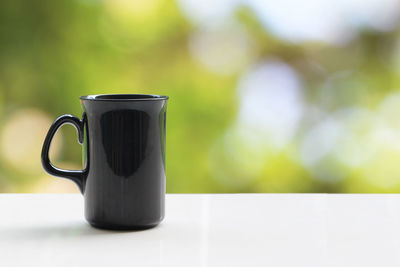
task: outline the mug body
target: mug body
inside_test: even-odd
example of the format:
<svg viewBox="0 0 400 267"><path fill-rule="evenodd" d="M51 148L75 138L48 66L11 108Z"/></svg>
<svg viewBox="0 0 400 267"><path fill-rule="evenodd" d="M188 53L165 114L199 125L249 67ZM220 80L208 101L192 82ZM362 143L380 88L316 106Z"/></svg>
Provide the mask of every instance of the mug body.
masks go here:
<svg viewBox="0 0 400 267"><path fill-rule="evenodd" d="M153 227L160 223L164 216L165 188L165 154L166 132L166 111L168 97L148 95L98 95L80 97L83 111L83 120L84 135L83 149L84 163L86 172L83 191L85 203L85 216L88 222L95 227L111 229L141 229Z"/></svg>

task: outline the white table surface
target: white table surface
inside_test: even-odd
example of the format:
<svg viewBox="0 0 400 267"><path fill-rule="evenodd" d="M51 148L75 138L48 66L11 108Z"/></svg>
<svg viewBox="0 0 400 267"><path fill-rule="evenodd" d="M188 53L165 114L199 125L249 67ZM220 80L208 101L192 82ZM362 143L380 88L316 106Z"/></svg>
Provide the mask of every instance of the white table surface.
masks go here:
<svg viewBox="0 0 400 267"><path fill-rule="evenodd" d="M81 195L67 194L62 195L24 194L0 194L0 266L182 266L352 266L400 266L400 195L338 195L316 194L279 194L167 195L166 217L160 226L150 230L131 232L119 232L99 230L90 227L83 219L83 199Z"/></svg>

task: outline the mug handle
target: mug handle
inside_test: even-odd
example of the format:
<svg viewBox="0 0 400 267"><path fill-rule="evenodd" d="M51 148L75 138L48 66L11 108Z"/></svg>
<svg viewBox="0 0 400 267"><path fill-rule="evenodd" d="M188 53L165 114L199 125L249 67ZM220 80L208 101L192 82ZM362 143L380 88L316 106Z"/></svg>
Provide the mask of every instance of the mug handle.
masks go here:
<svg viewBox="0 0 400 267"><path fill-rule="evenodd" d="M83 121L72 115L68 114L61 116L57 118L51 126L48 132L43 145L42 150L41 157L42 165L44 169L47 173L51 175L71 179L79 188L82 195L84 191L84 170L66 170L55 167L50 161L49 156L49 149L53 138L55 134L60 127L65 124L69 124L73 125L76 129L78 133L78 140L79 144L83 145L84 135L84 125Z"/></svg>

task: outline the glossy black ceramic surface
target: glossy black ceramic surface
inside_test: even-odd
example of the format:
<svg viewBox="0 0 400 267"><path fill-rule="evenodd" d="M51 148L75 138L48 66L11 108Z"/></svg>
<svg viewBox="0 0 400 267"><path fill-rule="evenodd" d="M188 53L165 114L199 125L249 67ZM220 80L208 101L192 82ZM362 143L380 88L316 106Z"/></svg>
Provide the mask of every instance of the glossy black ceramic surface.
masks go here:
<svg viewBox="0 0 400 267"><path fill-rule="evenodd" d="M42 166L51 175L72 179L77 184L85 199L85 216L88 222L95 227L111 229L141 229L153 227L160 223L164 216L165 184L165 164L166 118L167 96L141 95L98 95L80 97L83 110L82 120L70 115L64 115L56 119L50 128L44 143L42 153ZM79 141L83 146L84 169L76 171L62 170L52 165L48 156L48 152L52 138L59 127L66 123L74 125L78 131Z"/></svg>

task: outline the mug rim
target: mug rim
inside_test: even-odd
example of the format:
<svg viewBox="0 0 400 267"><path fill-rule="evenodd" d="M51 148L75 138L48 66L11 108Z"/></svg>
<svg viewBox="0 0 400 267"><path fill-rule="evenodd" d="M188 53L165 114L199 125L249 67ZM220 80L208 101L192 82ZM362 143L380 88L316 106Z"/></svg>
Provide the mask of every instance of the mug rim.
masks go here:
<svg viewBox="0 0 400 267"><path fill-rule="evenodd" d="M97 95L88 95L80 96L81 101L82 100L97 101L151 101L164 100L168 100L169 98L170 97L164 95L142 94L99 94Z"/></svg>

